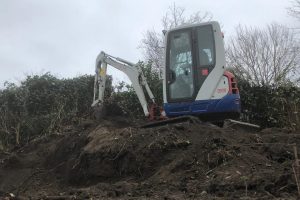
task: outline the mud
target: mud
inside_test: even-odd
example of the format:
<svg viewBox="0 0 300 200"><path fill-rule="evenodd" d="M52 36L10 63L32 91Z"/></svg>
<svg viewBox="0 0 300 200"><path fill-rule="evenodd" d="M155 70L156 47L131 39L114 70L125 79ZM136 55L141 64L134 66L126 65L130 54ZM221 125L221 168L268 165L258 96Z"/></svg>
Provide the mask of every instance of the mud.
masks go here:
<svg viewBox="0 0 300 200"><path fill-rule="evenodd" d="M300 134L286 129L266 129L259 132L221 128L205 123L196 123L188 122L147 129L136 128L131 122L119 118L114 120L104 120L99 123L91 121L84 121L79 125L66 128L62 133L45 136L36 139L25 146L10 152L0 152L0 199L6 197L10 199L151 199L275 199L296 199L298 194L292 166L294 159L293 146L300 147Z"/></svg>

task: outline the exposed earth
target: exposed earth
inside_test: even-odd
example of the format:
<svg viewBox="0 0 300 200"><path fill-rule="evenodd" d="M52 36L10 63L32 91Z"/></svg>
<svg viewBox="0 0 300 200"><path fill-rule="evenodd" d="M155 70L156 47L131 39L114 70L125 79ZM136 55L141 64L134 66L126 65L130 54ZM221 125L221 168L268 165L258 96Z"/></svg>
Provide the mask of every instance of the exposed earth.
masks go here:
<svg viewBox="0 0 300 200"><path fill-rule="evenodd" d="M187 122L176 124L144 129L136 127L125 119L116 117L98 122L84 120L78 125L65 127L62 132L37 138L25 146L14 149L8 152L0 152L0 198L7 199L164 199L168 200L175 199L297 199L298 192L292 165L295 160L293 146L300 147L300 134L286 129L270 128L259 132L232 129L232 127L222 128L205 123Z"/></svg>

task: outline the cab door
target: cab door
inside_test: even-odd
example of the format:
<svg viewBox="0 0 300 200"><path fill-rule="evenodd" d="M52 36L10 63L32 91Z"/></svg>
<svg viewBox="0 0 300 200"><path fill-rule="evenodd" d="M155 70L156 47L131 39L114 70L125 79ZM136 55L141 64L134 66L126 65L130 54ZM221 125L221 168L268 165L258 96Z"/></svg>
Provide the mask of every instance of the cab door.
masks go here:
<svg viewBox="0 0 300 200"><path fill-rule="evenodd" d="M167 100L169 102L175 102L190 101L194 100L196 93L195 88L195 70L194 68L195 64L194 48L192 36L192 28L174 31L169 33L168 38L167 52L166 69L166 78Z"/></svg>
<svg viewBox="0 0 300 200"><path fill-rule="evenodd" d="M197 68L198 80L197 85L200 90L202 86L207 77L208 77L215 67L215 46L214 33L212 25L204 25L202 26L196 27L195 32L196 47L195 50L197 53Z"/></svg>

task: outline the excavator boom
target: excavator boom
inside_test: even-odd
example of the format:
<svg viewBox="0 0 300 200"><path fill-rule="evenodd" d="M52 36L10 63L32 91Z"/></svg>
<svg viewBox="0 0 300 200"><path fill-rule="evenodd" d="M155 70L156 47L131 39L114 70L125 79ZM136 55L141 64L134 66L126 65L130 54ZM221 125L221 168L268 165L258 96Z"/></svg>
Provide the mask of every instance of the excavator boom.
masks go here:
<svg viewBox="0 0 300 200"><path fill-rule="evenodd" d="M145 116L148 117L150 113L149 114L148 106L144 92L142 87L144 87L152 103L155 104L155 99L153 94L148 84L140 66L138 64L134 64L124 59L112 56L102 51L97 57L96 62L95 73L94 92L94 96L93 100L92 107L98 106L102 106L104 102L104 95L106 79L107 65L109 65L123 72L128 76L137 95L140 103L143 109Z"/></svg>

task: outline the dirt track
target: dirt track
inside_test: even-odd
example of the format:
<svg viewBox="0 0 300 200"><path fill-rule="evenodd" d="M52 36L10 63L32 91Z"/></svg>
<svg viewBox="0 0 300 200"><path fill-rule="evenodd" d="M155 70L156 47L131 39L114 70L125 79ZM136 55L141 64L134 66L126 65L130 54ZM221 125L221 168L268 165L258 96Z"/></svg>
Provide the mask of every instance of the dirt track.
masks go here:
<svg viewBox="0 0 300 200"><path fill-rule="evenodd" d="M189 122L179 124L147 129L132 128L125 120L104 121L98 125L92 122L86 121L75 127L66 127L63 133L46 136L36 139L26 146L8 153L0 153L0 198L12 193L22 199L86 199L90 198L99 199L215 199L242 198L261 199L280 198L297 199L297 188L292 168L292 162L294 161L293 144L300 146L300 134L282 129L267 129L258 133L234 130L230 128L223 129L207 124L197 124Z"/></svg>

